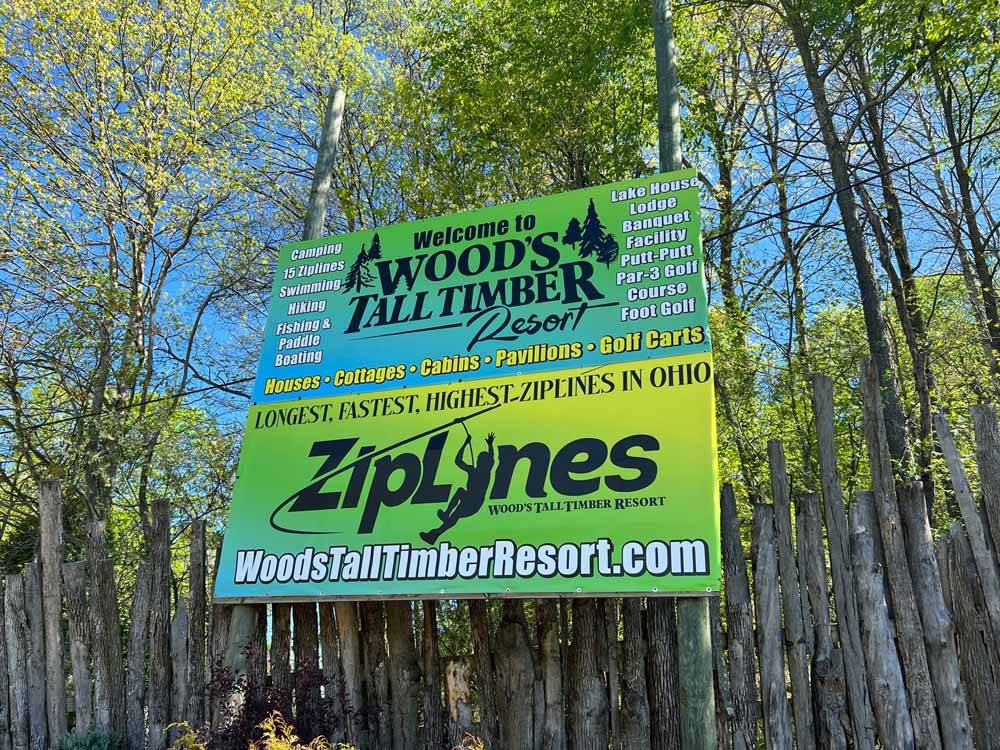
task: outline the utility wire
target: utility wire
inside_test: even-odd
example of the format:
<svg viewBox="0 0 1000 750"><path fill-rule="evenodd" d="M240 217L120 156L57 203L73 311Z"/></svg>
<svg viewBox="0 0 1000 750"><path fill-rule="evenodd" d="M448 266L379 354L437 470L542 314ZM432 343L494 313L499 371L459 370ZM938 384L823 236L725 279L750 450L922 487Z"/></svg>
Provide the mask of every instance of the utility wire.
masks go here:
<svg viewBox="0 0 1000 750"><path fill-rule="evenodd" d="M191 395L208 392L254 381L254 377L249 377L152 398L112 409L111 411L129 411L134 408L168 400L181 398ZM812 205L864 185L882 176L879 171L871 175L855 181L844 187L818 195L789 207L788 212ZM767 215L742 224L734 229L707 236L706 241L714 241L781 217L781 212ZM949 145L889 168L888 172L893 173L948 153L953 148ZM98 411L29 425L25 430L32 431L42 428L100 415ZM976 141L1000 134L1000 126L959 142L960 146L968 145ZM14 429L0 431L0 437L16 433Z"/></svg>

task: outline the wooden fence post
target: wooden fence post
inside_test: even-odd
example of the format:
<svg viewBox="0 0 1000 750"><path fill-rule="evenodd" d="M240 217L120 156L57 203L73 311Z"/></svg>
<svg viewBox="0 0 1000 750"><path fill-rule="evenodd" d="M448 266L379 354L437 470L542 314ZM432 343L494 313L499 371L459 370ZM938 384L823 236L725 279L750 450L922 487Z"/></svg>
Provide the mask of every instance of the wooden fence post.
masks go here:
<svg viewBox="0 0 1000 750"><path fill-rule="evenodd" d="M334 744L342 740L344 728L343 724L344 713L341 689L342 676L338 646L337 626L333 602L320 602L319 607L319 633L326 715L323 724L328 737Z"/></svg>
<svg viewBox="0 0 1000 750"><path fill-rule="evenodd" d="M753 510L752 550L753 554L754 595L765 741L768 749L791 750L793 743L792 727L785 683L785 666L781 619L781 608L777 586L779 573L775 538L773 506L755 503Z"/></svg>
<svg viewBox="0 0 1000 750"><path fill-rule="evenodd" d="M620 684L618 642L618 617L617 598L609 597L598 600L603 614L603 629L600 633L600 637L606 643L606 660L607 690L609 698L609 721L611 744L612 750L618 750L620 743L621 726L619 697L620 691Z"/></svg>
<svg viewBox="0 0 1000 750"><path fill-rule="evenodd" d="M770 440L767 445L772 497L774 501L774 516L780 577L786 647L792 691L792 705L795 722L796 741L799 747L808 747L815 743L815 733L809 672L809 658L806 647L805 623L802 608L802 599L799 586L799 574L792 538L790 489L783 446L780 440Z"/></svg>
<svg viewBox="0 0 1000 750"><path fill-rule="evenodd" d="M681 747L681 736L678 679L678 650L675 600L668 597L652 597L647 600L646 615L647 665L646 676L650 710L650 745L653 750L675 750Z"/></svg>
<svg viewBox="0 0 1000 750"><path fill-rule="evenodd" d="M882 414L879 374L869 358L864 358L861 369L864 415L864 429L875 501L886 564L886 576L895 614L896 640L899 650L913 718L913 733L921 747L937 749L941 747L934 695L931 685L923 632L913 589L901 526L890 457Z"/></svg>
<svg viewBox="0 0 1000 750"><path fill-rule="evenodd" d="M300 736L309 741L322 732L320 709L320 688L318 615L316 602L292 604L294 661L295 667L294 680L295 725Z"/></svg>
<svg viewBox="0 0 1000 750"><path fill-rule="evenodd" d="M170 713L171 723L179 723L188 719L187 711L189 706L190 688L188 668L189 664L188 639L189 627L189 616L186 602L183 598L177 597L174 615L171 621L169 631L171 669L172 673L172 693L170 703ZM171 743L180 732L175 728L170 735Z"/></svg>
<svg viewBox="0 0 1000 750"><path fill-rule="evenodd" d="M192 727L200 727L205 721L206 665L206 522L200 519L192 521L189 534L189 603L188 662L189 697L186 717Z"/></svg>
<svg viewBox="0 0 1000 750"><path fill-rule="evenodd" d="M574 750L606 750L608 746L608 714L607 695L599 667L598 658L597 639L604 628L599 628L595 598L584 597L573 600L572 617L571 679L574 684L570 694L569 711L570 736ZM498 750L506 750L505 746L497 744Z"/></svg>
<svg viewBox="0 0 1000 750"><path fill-rule="evenodd" d="M812 674L817 743L822 748L846 748L850 728L846 713L843 657L841 650L834 647L829 611L830 606L818 494L806 493L796 498L797 550L805 583L803 594L810 600L814 634L814 647L812 663Z"/></svg>
<svg viewBox="0 0 1000 750"><path fill-rule="evenodd" d="M151 576L148 561L141 561L136 573L136 582L131 605L127 655L126 691L127 698L126 715L126 738L128 750L144 750L146 737L145 726L145 697L146 650L148 642L148 626L151 591Z"/></svg>
<svg viewBox="0 0 1000 750"><path fill-rule="evenodd" d="M29 750L30 727L28 700L28 656L29 644L28 627L25 612L24 584L22 576L17 573L5 576L5 594L4 598L5 618L5 628L9 681L10 717L11 742L14 750Z"/></svg>
<svg viewBox="0 0 1000 750"><path fill-rule="evenodd" d="M62 631L62 585L63 543L62 500L59 482L55 480L47 480L39 483L39 529L45 640L46 646L46 697L49 743L56 748L67 733L66 702Z"/></svg>
<svg viewBox="0 0 1000 750"><path fill-rule="evenodd" d="M443 750L445 739L445 717L442 699L442 685L439 648L438 644L437 603L432 600L423 600L422 605L423 624L422 629L422 654L424 678L423 701L425 750Z"/></svg>
<svg viewBox="0 0 1000 750"><path fill-rule="evenodd" d="M75 717L74 734L87 734L93 726L93 701L89 641L87 589L87 563L83 561L64 563L62 571L69 625L68 630L74 694L74 709Z"/></svg>
<svg viewBox="0 0 1000 750"><path fill-rule="evenodd" d="M489 616L487 604L484 600L472 599L468 603L473 651L473 661L477 685L479 690L481 724L480 729L480 736L487 750L498 750L495 745L497 734L497 719L495 693L495 677L492 658Z"/></svg>
<svg viewBox="0 0 1000 750"><path fill-rule="evenodd" d="M944 748L972 748L972 734L965 694L961 679L950 613L945 604L922 486L919 481L902 484L898 491L912 577L923 628L931 677L938 706Z"/></svg>
<svg viewBox="0 0 1000 750"><path fill-rule="evenodd" d="M10 702L8 652L6 641L5 587L2 579L0 579L0 699L0 750L11 750L12 745L10 731Z"/></svg>
<svg viewBox="0 0 1000 750"><path fill-rule="evenodd" d="M31 747L43 750L47 743L48 732L46 690L46 666L44 622L41 571L38 563L29 563L24 566L23 575L25 609L28 629L29 647L27 664L29 721L31 732Z"/></svg>
<svg viewBox="0 0 1000 750"><path fill-rule="evenodd" d="M733 485L726 483L720 493L723 570L727 626L730 687L734 707L733 750L755 750L759 743L757 726L759 711L752 603Z"/></svg>
<svg viewBox="0 0 1000 750"><path fill-rule="evenodd" d="M520 600L506 599L503 604L501 621L496 631L494 653L495 664L499 734L498 743L500 748L523 748L530 750L534 745L534 665L530 640L523 604Z"/></svg>
<svg viewBox="0 0 1000 750"><path fill-rule="evenodd" d="M861 504L875 502L870 492L863 492L858 495L850 511L852 561L861 615L863 641L868 664L868 674L871 684L874 712L883 746L897 750L907 750L914 747L914 735L904 682L886 610L882 572L875 559L873 543L873 530L867 527Z"/></svg>
<svg viewBox="0 0 1000 750"><path fill-rule="evenodd" d="M971 408L976 439L976 455L984 507L988 521L993 543L993 549L1000 553L1000 428L998 424L996 408L991 405L978 405Z"/></svg>
<svg viewBox="0 0 1000 750"><path fill-rule="evenodd" d="M986 532L981 519L960 457L947 421L943 414L939 413L933 416L941 450L947 464L951 481L964 522L968 539L976 564L993 630L994 638L1000 639L1000 580L987 540Z"/></svg>
<svg viewBox="0 0 1000 750"><path fill-rule="evenodd" d="M650 747L650 711L645 670L648 651L643 627L641 598L633 596L622 598L623 645L622 651L621 686L622 691L620 724L621 728L621 750L645 750ZM552 617L551 628L554 641L552 647L558 653L558 632L555 620L557 616L556 605L552 602L548 617ZM565 735L560 744L544 745L542 750L565 750ZM562 725L562 697L560 688L558 722ZM548 718L548 699L546 725L550 724L552 720ZM548 697L548 682L545 690Z"/></svg>
<svg viewBox="0 0 1000 750"><path fill-rule="evenodd" d="M874 723L865 664L850 552L846 509L838 472L835 440L833 382L828 376L812 375L813 409L817 439L817 445L824 502L823 507L830 559L831 577L838 620L838 628L843 660L851 724L855 747L873 749L875 740Z"/></svg>
<svg viewBox="0 0 1000 750"><path fill-rule="evenodd" d="M89 556L88 570L91 577L89 590L91 647L94 665L95 701L95 724L97 728L116 734L124 734L126 730L125 711L125 683L121 658L122 648L116 578L113 562L107 555L105 522L98 520L90 523L88 528Z"/></svg>
<svg viewBox="0 0 1000 750"><path fill-rule="evenodd" d="M271 608L271 633L270 658L271 682L278 708L290 722L292 718L293 694L293 679L291 669L292 637L291 633L292 613L291 605L274 603Z"/></svg>
<svg viewBox="0 0 1000 750"><path fill-rule="evenodd" d="M389 660L388 667L392 700L392 740L394 750L409 750L419 745L418 730L418 716L420 704L420 669L416 653L413 627L412 606L409 601L392 600L386 603L386 630Z"/></svg>
<svg viewBox="0 0 1000 750"><path fill-rule="evenodd" d="M386 629L384 605L381 601L361 601L359 607L365 681L367 688L365 692L365 714L368 720L368 729L369 741L366 747L372 750L385 750L391 747L392 739L391 716L393 708L390 702L388 667L388 655L386 647Z"/></svg>
<svg viewBox="0 0 1000 750"><path fill-rule="evenodd" d="M340 648L341 670L343 675L344 693L343 700L348 740L357 744L361 749L364 721L362 695L362 655L361 651L358 609L356 602L336 602L335 608Z"/></svg>
<svg viewBox="0 0 1000 750"><path fill-rule="evenodd" d="M1000 719L995 708L1000 704L1000 646L993 637L976 565L963 528L959 523L951 523L947 540L947 575L958 642L960 667L967 692L976 747L991 748L1000 744Z"/></svg>

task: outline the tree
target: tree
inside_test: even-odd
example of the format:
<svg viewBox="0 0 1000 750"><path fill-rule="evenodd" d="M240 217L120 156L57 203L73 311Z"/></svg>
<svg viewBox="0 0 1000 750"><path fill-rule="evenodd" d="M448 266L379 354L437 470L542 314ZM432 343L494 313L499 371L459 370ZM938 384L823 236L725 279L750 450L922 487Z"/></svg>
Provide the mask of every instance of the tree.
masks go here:
<svg viewBox="0 0 1000 750"><path fill-rule="evenodd" d="M579 254L582 259L598 253L605 243L605 236L604 227L599 218L592 198L588 207L587 214L582 226Z"/></svg>
<svg viewBox="0 0 1000 750"><path fill-rule="evenodd" d="M614 235L607 233L604 237L597 251L596 260L604 264L609 267L618 258L619 250L619 245Z"/></svg>
<svg viewBox="0 0 1000 750"><path fill-rule="evenodd" d="M582 238L580 221L575 217L572 217L569 222L565 233L562 239L562 243L570 246L576 251L576 245Z"/></svg>
<svg viewBox="0 0 1000 750"><path fill-rule="evenodd" d="M346 278L343 293L360 293L363 288L370 285L370 273L367 268L370 257L368 252L363 244L357 257L350 267Z"/></svg>

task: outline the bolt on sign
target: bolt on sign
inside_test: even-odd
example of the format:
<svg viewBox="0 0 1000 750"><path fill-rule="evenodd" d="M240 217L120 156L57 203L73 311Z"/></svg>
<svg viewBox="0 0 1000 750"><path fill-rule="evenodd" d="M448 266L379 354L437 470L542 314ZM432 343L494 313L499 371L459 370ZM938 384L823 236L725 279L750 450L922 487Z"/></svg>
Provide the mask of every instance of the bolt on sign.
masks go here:
<svg viewBox="0 0 1000 750"><path fill-rule="evenodd" d="M459 214L288 245L281 252L216 585L216 600L613 594L702 594L719 590L720 564L712 359L703 271L696 172L685 170Z"/></svg>

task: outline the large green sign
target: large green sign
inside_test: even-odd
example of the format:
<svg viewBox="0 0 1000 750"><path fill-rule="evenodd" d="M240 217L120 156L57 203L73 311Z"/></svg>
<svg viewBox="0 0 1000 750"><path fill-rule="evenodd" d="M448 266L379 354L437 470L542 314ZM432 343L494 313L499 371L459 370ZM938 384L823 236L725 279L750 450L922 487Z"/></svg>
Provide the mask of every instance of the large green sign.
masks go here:
<svg viewBox="0 0 1000 750"><path fill-rule="evenodd" d="M686 171L658 176L287 246L281 250L254 394L257 404L532 372L709 351L695 171Z"/></svg>
<svg viewBox="0 0 1000 750"><path fill-rule="evenodd" d="M694 172L686 171L284 248L255 393L248 420L216 586L216 597L233 600L495 595L704 593L719 590L720 570L713 388ZM318 264L330 264L330 279L311 281Z"/></svg>

